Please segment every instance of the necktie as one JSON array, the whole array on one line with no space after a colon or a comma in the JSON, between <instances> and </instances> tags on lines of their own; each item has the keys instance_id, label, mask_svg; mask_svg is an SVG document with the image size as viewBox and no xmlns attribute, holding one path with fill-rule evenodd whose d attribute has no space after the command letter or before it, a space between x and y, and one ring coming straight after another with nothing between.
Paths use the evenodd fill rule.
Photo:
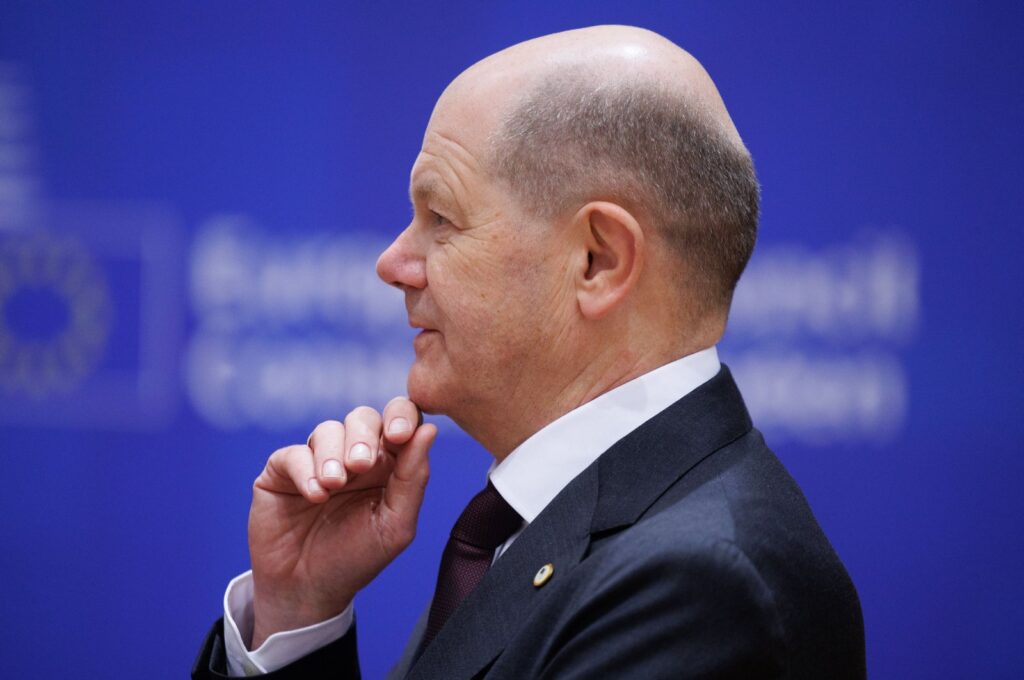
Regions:
<instances>
[{"instance_id":1,"label":"necktie","mask_svg":"<svg viewBox=\"0 0 1024 680\"><path fill-rule=\"evenodd\" d=\"M495 550L512 536L522 526L522 519L488 480L488 485L471 500L454 525L443 553L435 592L428 618L428 623L420 649L424 649L433 639L457 607L482 579L493 560Z\"/></svg>"}]
</instances>

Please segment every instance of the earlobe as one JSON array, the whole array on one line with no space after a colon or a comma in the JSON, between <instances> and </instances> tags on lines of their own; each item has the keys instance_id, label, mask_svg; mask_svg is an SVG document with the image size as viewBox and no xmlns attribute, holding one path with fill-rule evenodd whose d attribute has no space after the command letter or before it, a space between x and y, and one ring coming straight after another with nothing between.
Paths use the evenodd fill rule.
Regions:
<instances>
[{"instance_id":1,"label":"earlobe","mask_svg":"<svg viewBox=\"0 0 1024 680\"><path fill-rule=\"evenodd\" d=\"M616 204L608 202L591 202L577 213L577 223L584 236L584 244L587 250L587 268L577 279L577 295L581 313L587 318L594 320L602 318L622 303L635 286L643 266L644 244L644 235L638 222L629 211Z\"/></svg>"}]
</instances>

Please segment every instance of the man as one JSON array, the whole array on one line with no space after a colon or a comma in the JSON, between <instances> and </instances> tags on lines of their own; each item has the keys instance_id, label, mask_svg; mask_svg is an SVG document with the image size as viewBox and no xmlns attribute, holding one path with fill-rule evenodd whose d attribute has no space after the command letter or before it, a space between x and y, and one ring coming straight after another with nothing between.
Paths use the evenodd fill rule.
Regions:
<instances>
[{"instance_id":1,"label":"man","mask_svg":"<svg viewBox=\"0 0 1024 680\"><path fill-rule=\"evenodd\" d=\"M229 586L225 620L214 627L197 662L194 678L269 672L271 677L359 677L352 598L412 541L428 475L427 453L437 430L419 419L419 411L446 414L495 456L489 483L458 521L443 557L437 589L392 678L776 677L864 677L863 625L855 589L794 483L752 427L737 389L713 349L724 330L732 291L755 243L759 191L750 158L710 78L692 57L660 36L629 27L597 27L548 36L511 47L471 67L448 87L436 105L411 175L412 222L379 258L379 276L405 293L410 325L419 328L406 398L395 398L380 413L365 407L316 427L307 443L277 450L255 483L249 529L252 570Z\"/></svg>"}]
</instances>

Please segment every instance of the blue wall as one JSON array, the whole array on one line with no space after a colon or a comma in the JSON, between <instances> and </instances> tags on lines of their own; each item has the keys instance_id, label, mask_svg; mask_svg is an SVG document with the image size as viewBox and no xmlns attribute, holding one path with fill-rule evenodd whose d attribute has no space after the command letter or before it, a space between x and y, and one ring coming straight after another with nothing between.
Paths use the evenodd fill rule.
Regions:
<instances>
[{"instance_id":1,"label":"blue wall","mask_svg":"<svg viewBox=\"0 0 1024 680\"><path fill-rule=\"evenodd\" d=\"M593 23L632 23L655 29L693 52L712 73L759 167L764 196L761 238L721 352L733 367L766 436L801 484L858 586L865 610L870 674L876 678L1017 677L1024 671L1022 495L1021 218L1022 13L1017 3L768 3L458 2L446 3L75 3L5 2L0 8L0 580L0 677L183 677L220 605L225 583L248 566L245 526L251 482L274 447L304 439L311 425L365 401L379 405L402 389L410 339L399 297L373 281L373 256L408 220L407 175L433 102L448 81L475 60L523 38ZM447 529L488 468L487 455L443 422L418 541L357 601L364 669L370 679L384 675L429 593Z\"/></svg>"}]
</instances>

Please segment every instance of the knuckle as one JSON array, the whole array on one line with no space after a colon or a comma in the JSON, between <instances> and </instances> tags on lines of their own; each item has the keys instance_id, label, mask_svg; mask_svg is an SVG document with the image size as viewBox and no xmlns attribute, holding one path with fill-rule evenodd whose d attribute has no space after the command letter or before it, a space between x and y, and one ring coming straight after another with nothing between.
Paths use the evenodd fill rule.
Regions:
<instances>
[{"instance_id":1,"label":"knuckle","mask_svg":"<svg viewBox=\"0 0 1024 680\"><path fill-rule=\"evenodd\" d=\"M343 434L344 430L344 426L340 421L331 419L332 420L326 420L318 424L313 431L313 436L329 436Z\"/></svg>"},{"instance_id":2,"label":"knuckle","mask_svg":"<svg viewBox=\"0 0 1024 680\"><path fill-rule=\"evenodd\" d=\"M277 449L272 453L268 459L268 465L272 461L278 464L287 464L288 461L294 457L296 448L302 445L288 445ZM307 448L303 446L302 448Z\"/></svg>"},{"instance_id":3,"label":"knuckle","mask_svg":"<svg viewBox=\"0 0 1024 680\"><path fill-rule=\"evenodd\" d=\"M299 444L294 444L283 449L285 457L289 459L294 459L298 457L306 456L311 453L311 449L307 445Z\"/></svg>"},{"instance_id":4,"label":"knuckle","mask_svg":"<svg viewBox=\"0 0 1024 680\"><path fill-rule=\"evenodd\" d=\"M289 474L293 474L295 470L300 469L303 463L312 457L312 451L308 446L302 445L292 445L280 450L281 454L280 459L281 469L285 471Z\"/></svg>"},{"instance_id":5,"label":"knuckle","mask_svg":"<svg viewBox=\"0 0 1024 680\"><path fill-rule=\"evenodd\" d=\"M351 411L346 418L346 424L370 424L380 420L380 415L376 410L368 406L359 406Z\"/></svg>"},{"instance_id":6,"label":"knuckle","mask_svg":"<svg viewBox=\"0 0 1024 680\"><path fill-rule=\"evenodd\" d=\"M390 399L387 403L385 407L386 409L394 407L402 407L413 404L407 397L403 396L397 396Z\"/></svg>"}]
</instances>

